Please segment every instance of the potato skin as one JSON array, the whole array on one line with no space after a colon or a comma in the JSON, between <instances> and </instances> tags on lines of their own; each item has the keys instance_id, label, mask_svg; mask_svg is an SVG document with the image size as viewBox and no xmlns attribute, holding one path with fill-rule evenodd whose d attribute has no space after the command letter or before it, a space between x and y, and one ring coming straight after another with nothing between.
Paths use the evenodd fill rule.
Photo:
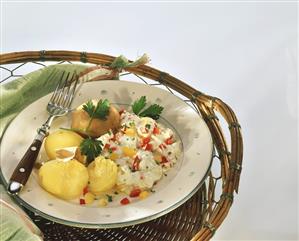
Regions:
<instances>
[{"instance_id":1,"label":"potato skin","mask_svg":"<svg viewBox=\"0 0 299 241\"><path fill-rule=\"evenodd\" d=\"M66 130L58 130L46 136L45 145L45 149L48 156L50 160L56 159L56 153L55 153L57 149L61 149L67 147L78 147L83 140L83 138L78 134L72 131Z\"/></svg>"},{"instance_id":2,"label":"potato skin","mask_svg":"<svg viewBox=\"0 0 299 241\"><path fill-rule=\"evenodd\" d=\"M114 130L118 128L120 124L120 116L118 111L114 106L110 105L109 113L106 119L106 120L97 119L97 118L93 119L88 130L85 129L88 127L90 121L90 117L87 112L85 112L82 108L82 106L79 106L76 110L72 112L72 121L71 128L74 129L80 133L80 134L87 135L87 134L93 137L98 137L104 134L110 130L110 129Z\"/></svg>"},{"instance_id":3,"label":"potato skin","mask_svg":"<svg viewBox=\"0 0 299 241\"><path fill-rule=\"evenodd\" d=\"M102 156L98 156L94 161L90 163L87 169L88 169L89 179L89 184L88 186L90 191L95 194L100 194L104 192L108 191L115 186L117 179L117 173L118 171L117 166L113 161L109 159L106 159Z\"/></svg>"},{"instance_id":4,"label":"potato skin","mask_svg":"<svg viewBox=\"0 0 299 241\"><path fill-rule=\"evenodd\" d=\"M82 194L82 190L87 186L88 182L88 172L86 167L81 163L74 159L69 161L65 162L58 160L52 160L45 163L39 170L38 174L40 183L43 188L50 193L60 198L67 200L77 198Z\"/></svg>"}]
</instances>

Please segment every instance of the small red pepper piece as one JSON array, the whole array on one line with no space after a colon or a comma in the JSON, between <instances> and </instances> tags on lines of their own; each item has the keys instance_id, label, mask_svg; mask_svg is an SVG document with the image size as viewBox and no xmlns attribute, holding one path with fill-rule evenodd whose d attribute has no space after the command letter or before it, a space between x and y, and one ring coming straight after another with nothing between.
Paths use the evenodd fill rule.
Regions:
<instances>
[{"instance_id":1,"label":"small red pepper piece","mask_svg":"<svg viewBox=\"0 0 299 241\"><path fill-rule=\"evenodd\" d=\"M165 144L169 145L173 143L173 139L172 138L174 137L171 136L165 140Z\"/></svg>"},{"instance_id":2,"label":"small red pepper piece","mask_svg":"<svg viewBox=\"0 0 299 241\"><path fill-rule=\"evenodd\" d=\"M110 148L110 144L106 143L104 147L104 149L109 149Z\"/></svg>"},{"instance_id":3,"label":"small red pepper piece","mask_svg":"<svg viewBox=\"0 0 299 241\"><path fill-rule=\"evenodd\" d=\"M85 205L85 200L81 198L80 201L80 205Z\"/></svg>"},{"instance_id":4,"label":"small red pepper piece","mask_svg":"<svg viewBox=\"0 0 299 241\"><path fill-rule=\"evenodd\" d=\"M153 130L153 134L157 135L158 133L159 135L160 131L158 127L156 125Z\"/></svg>"},{"instance_id":5,"label":"small red pepper piece","mask_svg":"<svg viewBox=\"0 0 299 241\"><path fill-rule=\"evenodd\" d=\"M168 162L167 158L164 156L162 156L161 160L161 164L166 163Z\"/></svg>"},{"instance_id":6,"label":"small red pepper piece","mask_svg":"<svg viewBox=\"0 0 299 241\"><path fill-rule=\"evenodd\" d=\"M141 192L141 189L137 188L136 188L131 191L129 196L132 197L138 197Z\"/></svg>"},{"instance_id":7,"label":"small red pepper piece","mask_svg":"<svg viewBox=\"0 0 299 241\"><path fill-rule=\"evenodd\" d=\"M167 147L163 144L160 144L159 147L161 149L163 149Z\"/></svg>"},{"instance_id":8,"label":"small red pepper piece","mask_svg":"<svg viewBox=\"0 0 299 241\"><path fill-rule=\"evenodd\" d=\"M133 170L136 171L140 168L139 167L140 160L138 156L136 156L132 165Z\"/></svg>"},{"instance_id":9,"label":"small red pepper piece","mask_svg":"<svg viewBox=\"0 0 299 241\"><path fill-rule=\"evenodd\" d=\"M150 141L152 139L149 137L147 137L143 139L142 142L142 147L146 146Z\"/></svg>"},{"instance_id":10,"label":"small red pepper piece","mask_svg":"<svg viewBox=\"0 0 299 241\"><path fill-rule=\"evenodd\" d=\"M117 147L111 147L111 149L110 147L111 151L116 151L117 149Z\"/></svg>"},{"instance_id":11,"label":"small red pepper piece","mask_svg":"<svg viewBox=\"0 0 299 241\"><path fill-rule=\"evenodd\" d=\"M130 203L130 200L128 198L124 198L119 202L123 205L126 205Z\"/></svg>"},{"instance_id":12,"label":"small red pepper piece","mask_svg":"<svg viewBox=\"0 0 299 241\"><path fill-rule=\"evenodd\" d=\"M153 149L152 144L147 144L145 150L150 151L152 151L152 147Z\"/></svg>"},{"instance_id":13,"label":"small red pepper piece","mask_svg":"<svg viewBox=\"0 0 299 241\"><path fill-rule=\"evenodd\" d=\"M83 195L85 195L88 191L88 186L86 186L83 190Z\"/></svg>"}]
</instances>

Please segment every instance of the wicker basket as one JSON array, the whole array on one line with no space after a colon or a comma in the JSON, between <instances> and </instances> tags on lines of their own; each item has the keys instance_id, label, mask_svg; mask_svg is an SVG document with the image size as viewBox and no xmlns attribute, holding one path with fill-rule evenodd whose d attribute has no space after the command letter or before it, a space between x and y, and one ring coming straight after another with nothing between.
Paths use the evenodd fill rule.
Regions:
<instances>
[{"instance_id":1,"label":"wicker basket","mask_svg":"<svg viewBox=\"0 0 299 241\"><path fill-rule=\"evenodd\" d=\"M149 222L138 225L123 228L111 229L87 229L71 227L49 221L26 210L45 235L45 240L159 240L209 240L221 224L227 215L233 202L234 192L238 192L239 181L240 177L243 151L243 146L240 125L232 109L226 104L218 98L207 95L193 88L182 81L174 77L169 74L148 66L144 66L126 68L120 76L129 74L133 75L146 84L150 84L163 87L170 91L171 93L179 95L187 103L194 107L207 123L214 140L214 154L212 168L205 183L195 195L183 205L168 214ZM44 66L48 63L67 63L78 62L99 65L109 65L116 57L102 54L68 51L28 51L2 54L0 59L1 69L8 72L9 76L2 80L1 83L15 77L20 77L15 72L21 66L28 63ZM229 136L225 136L225 131L221 129L222 119L228 124ZM12 68L10 64L16 64L20 63Z\"/></svg>"}]
</instances>

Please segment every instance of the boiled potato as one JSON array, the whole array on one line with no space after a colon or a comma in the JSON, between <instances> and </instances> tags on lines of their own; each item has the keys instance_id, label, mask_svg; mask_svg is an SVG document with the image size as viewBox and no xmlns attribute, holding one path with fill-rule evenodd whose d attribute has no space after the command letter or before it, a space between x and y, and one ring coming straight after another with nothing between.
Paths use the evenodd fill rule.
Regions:
<instances>
[{"instance_id":1,"label":"boiled potato","mask_svg":"<svg viewBox=\"0 0 299 241\"><path fill-rule=\"evenodd\" d=\"M38 173L41 186L47 191L51 193L60 198L68 200L73 199L78 197L82 194L82 190L87 186L88 182L88 172L86 167L75 159L66 162L59 160L52 160L47 162L40 168Z\"/></svg>"},{"instance_id":2,"label":"boiled potato","mask_svg":"<svg viewBox=\"0 0 299 241\"><path fill-rule=\"evenodd\" d=\"M88 169L89 179L89 189L92 193L97 194L107 191L114 187L116 183L117 179L117 166L113 161L109 159L106 159L102 156L98 156L94 161L90 163L87 169Z\"/></svg>"},{"instance_id":3,"label":"boiled potato","mask_svg":"<svg viewBox=\"0 0 299 241\"><path fill-rule=\"evenodd\" d=\"M118 111L114 106L110 105L109 113L106 119L104 120L95 118L90 122L90 117L87 112L86 112L82 109L84 105L80 105L76 110L72 112L72 122L71 127L79 132L83 134L87 134L93 137L98 137L104 134L110 130L111 129L116 129L119 127L120 121L120 116ZM94 105L96 105L98 101L93 100ZM88 130L86 130L88 126L89 126Z\"/></svg>"},{"instance_id":4,"label":"boiled potato","mask_svg":"<svg viewBox=\"0 0 299 241\"><path fill-rule=\"evenodd\" d=\"M50 160L56 159L56 150L62 149L66 147L78 147L83 140L83 138L78 134L72 131L64 130L58 130L50 134L47 137L45 141L45 149L48 156Z\"/></svg>"}]
</instances>

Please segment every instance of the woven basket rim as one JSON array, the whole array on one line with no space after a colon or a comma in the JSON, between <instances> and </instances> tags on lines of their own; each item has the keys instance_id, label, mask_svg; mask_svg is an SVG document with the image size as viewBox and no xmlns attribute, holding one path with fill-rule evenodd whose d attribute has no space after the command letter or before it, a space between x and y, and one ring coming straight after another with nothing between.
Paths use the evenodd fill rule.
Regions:
<instances>
[{"instance_id":1,"label":"woven basket rim","mask_svg":"<svg viewBox=\"0 0 299 241\"><path fill-rule=\"evenodd\" d=\"M165 72L146 65L136 67L125 68L126 71L154 80L169 87L174 90L183 95L195 103L208 126L213 137L215 146L221 162L221 167L222 193L219 201L213 210L211 210L202 227L191 240L208 240L212 237L216 230L221 224L227 215L233 202L234 193L238 191L240 176L242 168L243 150L243 142L240 125L233 110L219 98L207 95L202 92L195 89L184 82ZM47 51L43 50L41 51L29 51L5 53L0 55L0 65L34 61L75 61L100 65L109 65L116 58L107 54L92 53L73 51L57 50ZM229 147L222 130L217 114L221 115L227 123L229 129L231 142ZM209 192L212 185L208 182L208 186ZM208 201L207 208L213 205Z\"/></svg>"}]
</instances>

